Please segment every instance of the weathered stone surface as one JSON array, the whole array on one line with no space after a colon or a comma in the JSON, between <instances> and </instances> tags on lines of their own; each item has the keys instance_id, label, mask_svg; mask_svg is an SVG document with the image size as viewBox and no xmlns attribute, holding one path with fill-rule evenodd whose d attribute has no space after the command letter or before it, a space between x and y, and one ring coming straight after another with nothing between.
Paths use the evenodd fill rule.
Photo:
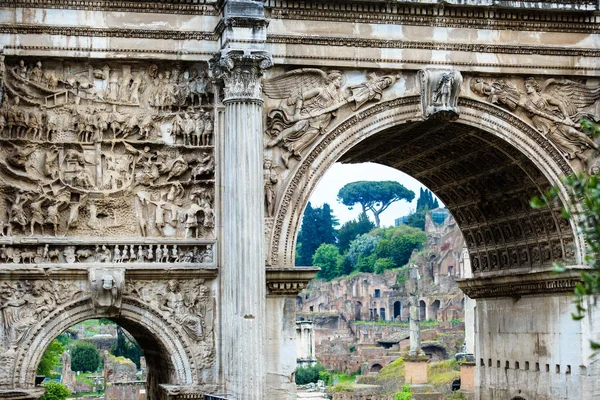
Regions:
<instances>
[{"instance_id":1,"label":"weathered stone surface","mask_svg":"<svg viewBox=\"0 0 600 400\"><path fill-rule=\"evenodd\" d=\"M576 333L571 343L583 350L588 338L600 331L594 318L589 326L571 324L565 295L576 281L576 274L552 280L546 276L555 260L576 268L584 263L585 247L573 224L560 219L559 210L531 211L527 201L552 185L559 186L563 205L578 206L559 178L577 170L597 171L599 161L578 123L579 115L599 115L598 4L593 0L521 2L505 1L388 2L378 1L351 2L133 1L21 0L0 2L1 98L0 126L0 247L1 311L0 398L35 398L40 392L30 392L40 355L51 340L71 325L88 318L111 317L130 331L146 351L149 372L148 399L202 398L203 393L229 392L240 398L286 398L293 392L294 338L293 298L315 271L293 271L295 241L303 209L320 178L335 161L382 163L410 173L434 191L450 209L466 240L475 279L462 286L479 300L475 311L481 356L513 361L501 348L516 340L527 362L565 367L558 335ZM528 369L528 381L550 382L534 393L520 373L491 375L478 364L475 377L485 377L479 389L482 400L522 386L537 398L585 399L597 397L598 364L581 351L569 359L572 373L548 375ZM461 114L454 122L424 121L418 70L457 70L463 79L456 105L445 100L442 78L428 90L437 106ZM486 307L492 304L526 318L544 338L550 357L533 352L534 335L520 335L521 327L508 322L493 346L484 331L501 315ZM537 308L534 315L492 297L512 295L522 296L516 303ZM208 76L208 62L218 53L219 74ZM265 76L262 94L259 73L272 62L276 65ZM550 293L561 305L559 312L547 307ZM550 321L552 334L542 332L544 321Z\"/></svg>"}]
</instances>

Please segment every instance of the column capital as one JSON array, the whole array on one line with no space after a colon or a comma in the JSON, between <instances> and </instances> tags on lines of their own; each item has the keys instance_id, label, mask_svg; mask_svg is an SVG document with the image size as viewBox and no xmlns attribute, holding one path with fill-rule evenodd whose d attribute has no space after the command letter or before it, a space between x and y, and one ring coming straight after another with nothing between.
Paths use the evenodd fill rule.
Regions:
<instances>
[{"instance_id":1,"label":"column capital","mask_svg":"<svg viewBox=\"0 0 600 400\"><path fill-rule=\"evenodd\" d=\"M211 67L215 78L224 80L224 103L234 101L249 101L262 103L262 89L261 78L264 70L272 67L273 63L271 56L267 51L252 51L230 50L228 51L219 53L214 56L211 62Z\"/></svg>"}]
</instances>

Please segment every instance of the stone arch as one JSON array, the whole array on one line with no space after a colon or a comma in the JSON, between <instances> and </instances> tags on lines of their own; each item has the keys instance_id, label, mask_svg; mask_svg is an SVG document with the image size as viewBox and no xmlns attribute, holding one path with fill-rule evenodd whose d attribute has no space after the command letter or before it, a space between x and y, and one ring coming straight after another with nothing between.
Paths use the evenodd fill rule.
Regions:
<instances>
[{"instance_id":1,"label":"stone arch","mask_svg":"<svg viewBox=\"0 0 600 400\"><path fill-rule=\"evenodd\" d=\"M147 384L148 388L148 399L155 400L161 398L159 384L188 386L197 385L198 367L185 337L179 333L173 323L166 320L154 309L132 297L124 297L119 316L114 317L96 312L90 297L85 297L59 307L49 314L30 331L17 351L12 372L12 385L17 388L29 389L34 387L37 367L45 350L52 340L71 326L88 319L107 317L129 331L136 339L144 351L149 372Z\"/></svg>"},{"instance_id":2,"label":"stone arch","mask_svg":"<svg viewBox=\"0 0 600 400\"><path fill-rule=\"evenodd\" d=\"M402 318L402 305L400 301L398 300L396 301L395 301L393 306L394 310L393 317L394 320L399 317L401 320Z\"/></svg>"},{"instance_id":3,"label":"stone arch","mask_svg":"<svg viewBox=\"0 0 600 400\"><path fill-rule=\"evenodd\" d=\"M439 299L437 299L433 301L430 306L430 310L429 315L430 315L430 319L439 319L440 316L438 315L439 313L441 303Z\"/></svg>"},{"instance_id":4,"label":"stone arch","mask_svg":"<svg viewBox=\"0 0 600 400\"><path fill-rule=\"evenodd\" d=\"M379 363L375 363L371 365L369 369L369 372L380 372L383 368L383 366Z\"/></svg>"},{"instance_id":5,"label":"stone arch","mask_svg":"<svg viewBox=\"0 0 600 400\"><path fill-rule=\"evenodd\" d=\"M427 315L427 309L426 304L424 300L420 300L419 303L419 319L422 321L426 320L428 316Z\"/></svg>"},{"instance_id":6,"label":"stone arch","mask_svg":"<svg viewBox=\"0 0 600 400\"><path fill-rule=\"evenodd\" d=\"M573 172L571 166L553 145L545 139L529 124L517 116L497 106L465 97L459 98L460 116L455 122L422 121L419 96L406 96L378 104L353 115L340 123L321 139L294 169L282 190L269 240L269 250L267 261L268 265L293 265L297 231L307 202L323 174L337 161L350 162L373 161L369 147L374 145L374 139L395 141L399 144L418 140L418 132L424 131L440 133L441 128L449 128L443 133L453 137L476 138L492 150L517 172L517 181L522 178L528 181L519 186L511 201L528 208L529 199L553 185L558 187L563 204L576 205L559 177ZM518 221L518 225L525 224L525 229L540 229L540 232L512 232L509 226L503 234L501 229L506 225L499 218L492 228L487 229L488 221L494 218L485 207L494 211L496 199L488 200L486 192L477 192L478 203L463 208L460 204L461 195L452 188L439 189L443 182L437 182L420 172L429 170L425 166L421 171L413 165L405 164L400 167L392 166L415 177L431 189L450 209L466 239L475 274L502 268L523 272L544 267L551 268L553 259L560 259L570 265L580 264L584 258L583 241L576 233L574 222L563 224L556 209L545 214L524 210L523 219ZM535 246L519 248L513 235L524 235L538 239ZM379 154L375 161L390 166L392 162ZM540 223L535 225L528 220L533 213ZM552 243L550 237L556 233L562 238ZM514 248L508 249L503 243L513 240ZM464 180L481 178L481 184L484 178L464 175ZM388 142L388 154L390 148L398 149ZM477 223L468 223L469 219L476 219ZM475 225L476 229L466 229L470 225ZM507 210L501 217L510 215Z\"/></svg>"}]
</instances>

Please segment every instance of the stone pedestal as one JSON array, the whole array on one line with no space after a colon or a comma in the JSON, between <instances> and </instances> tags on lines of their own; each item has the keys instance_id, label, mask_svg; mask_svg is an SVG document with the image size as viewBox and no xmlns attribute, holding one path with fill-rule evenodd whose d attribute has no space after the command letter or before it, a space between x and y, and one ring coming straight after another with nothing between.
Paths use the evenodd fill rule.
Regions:
<instances>
[{"instance_id":1,"label":"stone pedestal","mask_svg":"<svg viewBox=\"0 0 600 400\"><path fill-rule=\"evenodd\" d=\"M46 390L45 388L38 387L40 388L28 389L14 389L0 390L0 399L15 400L36 400L43 396Z\"/></svg>"},{"instance_id":2,"label":"stone pedestal","mask_svg":"<svg viewBox=\"0 0 600 400\"><path fill-rule=\"evenodd\" d=\"M475 363L465 362L461 364L460 368L461 390L468 391L473 391L475 386L474 376L475 372Z\"/></svg>"},{"instance_id":3,"label":"stone pedestal","mask_svg":"<svg viewBox=\"0 0 600 400\"><path fill-rule=\"evenodd\" d=\"M426 384L428 379L427 368L427 359L422 359L416 358L414 359L405 359L405 382L408 384Z\"/></svg>"}]
</instances>

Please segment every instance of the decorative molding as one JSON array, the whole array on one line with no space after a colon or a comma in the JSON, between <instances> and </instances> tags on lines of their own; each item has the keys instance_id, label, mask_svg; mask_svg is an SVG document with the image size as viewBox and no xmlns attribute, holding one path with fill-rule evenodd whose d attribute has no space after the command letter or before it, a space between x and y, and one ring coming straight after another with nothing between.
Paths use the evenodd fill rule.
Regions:
<instances>
[{"instance_id":1,"label":"decorative molding","mask_svg":"<svg viewBox=\"0 0 600 400\"><path fill-rule=\"evenodd\" d=\"M273 64L272 58L268 52L262 51L256 51L248 52L240 50L231 50L220 54L216 54L211 61L211 65L215 78L224 80L224 103L234 101L250 101L262 103L262 88L261 79L263 70L270 68Z\"/></svg>"},{"instance_id":2,"label":"decorative molding","mask_svg":"<svg viewBox=\"0 0 600 400\"><path fill-rule=\"evenodd\" d=\"M48 52L65 51L87 53L99 52L100 53L127 53L150 54L172 55L183 56L205 56L202 60L207 60L214 55L214 52L205 51L197 52L182 50L162 50L143 48L128 49L116 48L99 48L91 46L89 47L76 47L54 46L42 46L12 45L3 46L3 51L10 50L39 51L50 51Z\"/></svg>"},{"instance_id":3,"label":"decorative molding","mask_svg":"<svg viewBox=\"0 0 600 400\"><path fill-rule=\"evenodd\" d=\"M355 2L337 3L308 2L300 3L269 0L264 7L271 10L271 19L307 20L362 23L408 25L439 27L528 31L583 33L590 34L600 32L600 24L591 9L577 12L566 12L562 10L503 9L473 6L440 6L436 4L397 4L386 2ZM559 19L556 14L563 11Z\"/></svg>"},{"instance_id":4,"label":"decorative molding","mask_svg":"<svg viewBox=\"0 0 600 400\"><path fill-rule=\"evenodd\" d=\"M272 55L274 59L291 60L319 60L360 62L382 64L409 64L434 66L442 66L449 67L456 66L488 68L512 68L520 70L527 69L564 71L564 70L577 71L600 71L600 67L590 67L567 65L542 65L520 64L483 63L475 62L445 61L406 59L359 57L316 56L293 54L274 54Z\"/></svg>"},{"instance_id":5,"label":"decorative molding","mask_svg":"<svg viewBox=\"0 0 600 400\"><path fill-rule=\"evenodd\" d=\"M0 24L0 34L31 34L50 35L73 36L98 37L158 39L167 40L201 40L214 41L218 40L218 35L213 32L207 31L191 31L169 30L143 29L103 28L97 28L78 26L59 26L37 25L11 24Z\"/></svg>"},{"instance_id":6,"label":"decorative molding","mask_svg":"<svg viewBox=\"0 0 600 400\"><path fill-rule=\"evenodd\" d=\"M562 274L557 275L552 272L541 272L529 274L509 275L498 277L487 277L458 280L457 282L460 289L468 296L473 299L493 298L502 297L520 297L526 295L542 295L566 293L573 291L576 284L581 281L579 270L570 270Z\"/></svg>"},{"instance_id":7,"label":"decorative molding","mask_svg":"<svg viewBox=\"0 0 600 400\"><path fill-rule=\"evenodd\" d=\"M600 57L600 50L587 48L559 47L543 46L521 45L494 44L472 43L451 43L428 41L413 41L348 37L324 36L309 36L287 35L269 34L267 38L267 43L274 44L283 44L317 46L335 46L369 48L383 48L421 50L448 51L474 52L483 53L506 54L546 55L557 56L590 57Z\"/></svg>"},{"instance_id":8,"label":"decorative molding","mask_svg":"<svg viewBox=\"0 0 600 400\"><path fill-rule=\"evenodd\" d=\"M291 268L279 267L266 267L266 274L267 296L272 297L294 297L307 287L309 281L315 278L316 275L320 268L304 267Z\"/></svg>"},{"instance_id":9,"label":"decorative molding","mask_svg":"<svg viewBox=\"0 0 600 400\"><path fill-rule=\"evenodd\" d=\"M149 1L122 1L100 0L89 0L85 1L77 0L0 0L0 7L25 8L71 9L77 10L96 11L108 11L169 14L196 15L218 16L218 11L215 6L216 2L211 0L195 0L195 4L189 4L189 0Z\"/></svg>"}]
</instances>

